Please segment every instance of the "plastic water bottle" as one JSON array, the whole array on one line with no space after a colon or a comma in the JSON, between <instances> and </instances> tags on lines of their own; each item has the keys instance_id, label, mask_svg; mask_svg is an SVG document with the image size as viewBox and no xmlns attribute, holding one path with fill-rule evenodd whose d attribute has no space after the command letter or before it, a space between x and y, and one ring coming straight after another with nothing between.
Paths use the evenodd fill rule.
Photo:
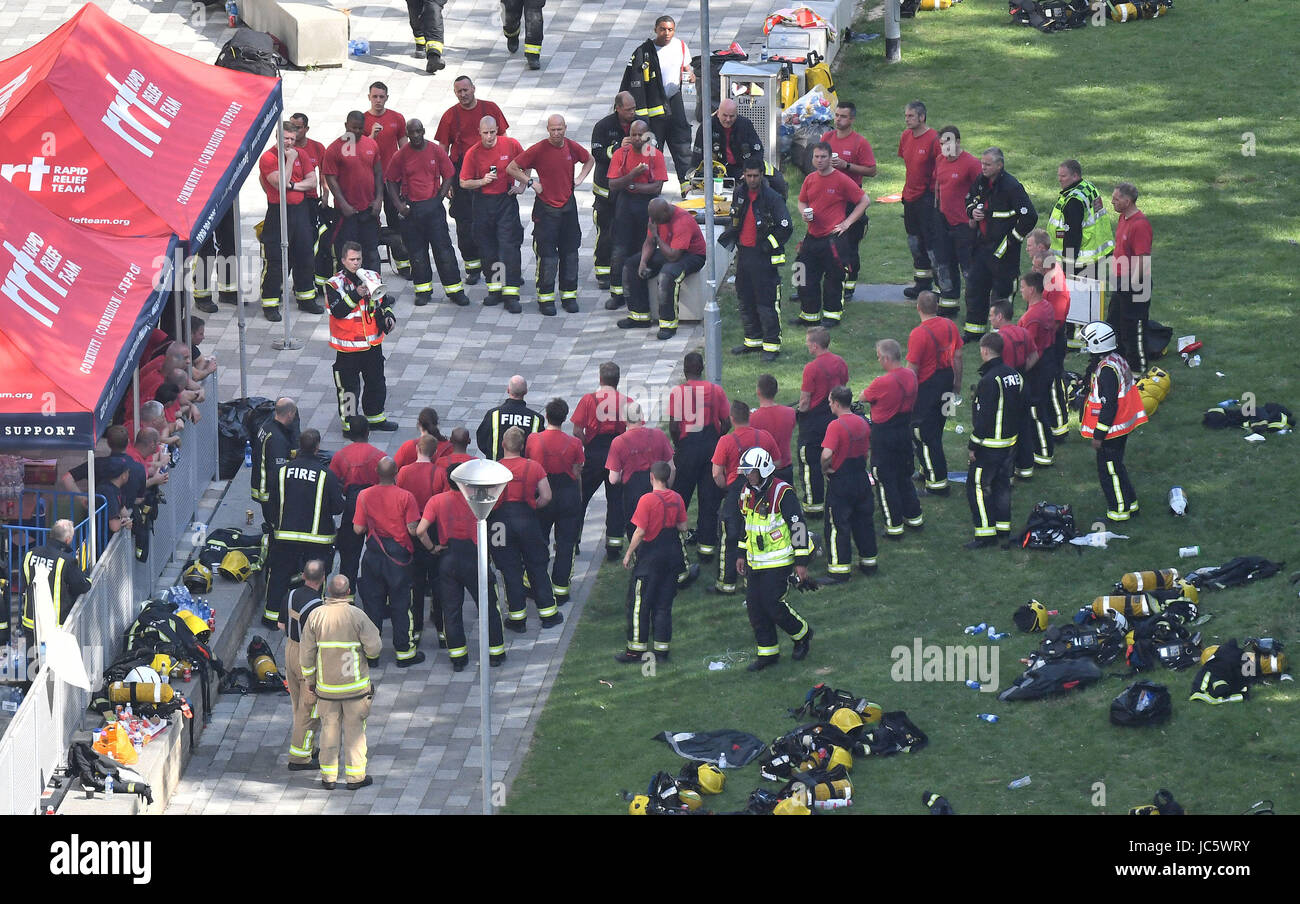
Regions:
<instances>
[{"instance_id":1,"label":"plastic water bottle","mask_svg":"<svg viewBox=\"0 0 1300 904\"><path fill-rule=\"evenodd\" d=\"M1187 507L1187 500L1182 486L1175 486L1169 491L1168 503L1174 515L1179 516L1185 515Z\"/></svg>"},{"instance_id":2,"label":"plastic water bottle","mask_svg":"<svg viewBox=\"0 0 1300 904\"><path fill-rule=\"evenodd\" d=\"M252 464L252 458L251 441L246 440L244 454L244 467L251 468Z\"/></svg>"},{"instance_id":3,"label":"plastic water bottle","mask_svg":"<svg viewBox=\"0 0 1300 904\"><path fill-rule=\"evenodd\" d=\"M987 628L986 634L990 639L995 637L998 632L994 626L990 624Z\"/></svg>"},{"instance_id":4,"label":"plastic water bottle","mask_svg":"<svg viewBox=\"0 0 1300 904\"><path fill-rule=\"evenodd\" d=\"M989 640L998 641L1011 637L1010 632L999 632L997 633L989 633L988 636Z\"/></svg>"},{"instance_id":5,"label":"plastic water bottle","mask_svg":"<svg viewBox=\"0 0 1300 904\"><path fill-rule=\"evenodd\" d=\"M1179 554L1180 558L1189 558L1198 556L1200 552L1199 546L1188 546L1179 548Z\"/></svg>"},{"instance_id":6,"label":"plastic water bottle","mask_svg":"<svg viewBox=\"0 0 1300 904\"><path fill-rule=\"evenodd\" d=\"M720 770L725 770L729 768L725 751L720 754L718 766Z\"/></svg>"},{"instance_id":7,"label":"plastic water bottle","mask_svg":"<svg viewBox=\"0 0 1300 904\"><path fill-rule=\"evenodd\" d=\"M112 800L114 793L114 778L112 775L108 775L105 780L104 791L104 796L106 800Z\"/></svg>"},{"instance_id":8,"label":"plastic water bottle","mask_svg":"<svg viewBox=\"0 0 1300 904\"><path fill-rule=\"evenodd\" d=\"M228 17L228 23L229 27L237 27L238 15L238 7L235 0L229 0L225 3L225 7Z\"/></svg>"},{"instance_id":9,"label":"plastic water bottle","mask_svg":"<svg viewBox=\"0 0 1300 904\"><path fill-rule=\"evenodd\" d=\"M973 679L969 679L964 682L965 686L973 690L981 690L981 685L979 681Z\"/></svg>"},{"instance_id":10,"label":"plastic water bottle","mask_svg":"<svg viewBox=\"0 0 1300 904\"><path fill-rule=\"evenodd\" d=\"M989 713L981 713L977 714L977 718L988 723L996 723L1000 720L997 715Z\"/></svg>"},{"instance_id":11,"label":"plastic water bottle","mask_svg":"<svg viewBox=\"0 0 1300 904\"><path fill-rule=\"evenodd\" d=\"M964 633L968 635L973 635L983 633L988 627L987 623L982 622L977 625L968 626L964 629Z\"/></svg>"},{"instance_id":12,"label":"plastic water bottle","mask_svg":"<svg viewBox=\"0 0 1300 904\"><path fill-rule=\"evenodd\" d=\"M1017 789L1022 788L1031 784L1031 776L1026 775L1009 783L1008 789Z\"/></svg>"}]
</instances>

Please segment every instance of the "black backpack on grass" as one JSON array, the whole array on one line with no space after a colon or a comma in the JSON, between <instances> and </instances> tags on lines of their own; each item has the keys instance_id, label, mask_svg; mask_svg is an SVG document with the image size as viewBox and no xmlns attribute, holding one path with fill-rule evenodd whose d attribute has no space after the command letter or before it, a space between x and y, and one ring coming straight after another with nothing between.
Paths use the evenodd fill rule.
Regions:
<instances>
[{"instance_id":1,"label":"black backpack on grass","mask_svg":"<svg viewBox=\"0 0 1300 904\"><path fill-rule=\"evenodd\" d=\"M1027 520L1026 526L1020 536L1022 549L1053 549L1066 543L1076 536L1075 522L1071 506L1052 504L1044 501L1036 504Z\"/></svg>"},{"instance_id":2,"label":"black backpack on grass","mask_svg":"<svg viewBox=\"0 0 1300 904\"><path fill-rule=\"evenodd\" d=\"M1112 701L1109 718L1112 724L1130 726L1164 723L1172 713L1172 698L1166 686L1147 681L1138 681L1128 687Z\"/></svg>"},{"instance_id":3,"label":"black backpack on grass","mask_svg":"<svg viewBox=\"0 0 1300 904\"><path fill-rule=\"evenodd\" d=\"M1045 33L1071 29L1086 25L1092 14L1091 6L1089 0L1009 0L1009 12L1015 23L1034 27Z\"/></svg>"}]
</instances>

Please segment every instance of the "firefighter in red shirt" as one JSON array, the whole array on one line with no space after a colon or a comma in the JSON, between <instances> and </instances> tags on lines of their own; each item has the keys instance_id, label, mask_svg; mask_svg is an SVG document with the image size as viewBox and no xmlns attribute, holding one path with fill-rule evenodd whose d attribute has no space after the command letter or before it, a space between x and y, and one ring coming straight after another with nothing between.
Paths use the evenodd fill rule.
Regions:
<instances>
[{"instance_id":1,"label":"firefighter in red shirt","mask_svg":"<svg viewBox=\"0 0 1300 904\"><path fill-rule=\"evenodd\" d=\"M1071 297L1063 266L1056 254L1050 250L1046 230L1035 229L1026 240L1026 247L1034 272L1042 274L1044 279L1044 297L1052 306L1057 328L1053 351L1057 378L1052 387L1051 402L1053 421L1052 431L1058 443L1069 433L1069 414L1064 375L1066 358L1069 347L1081 347L1075 333L1075 325L1068 321Z\"/></svg>"},{"instance_id":2,"label":"firefighter in red shirt","mask_svg":"<svg viewBox=\"0 0 1300 904\"><path fill-rule=\"evenodd\" d=\"M574 436L583 443L584 465L581 479L583 520L591 499L598 488L604 487L606 506L606 553L609 560L617 559L625 541L624 534L625 519L622 509L622 489L610 484L606 461L612 440L626 430L625 407L632 400L617 390L621 371L615 362L604 362L599 366L598 390L582 396L571 417Z\"/></svg>"},{"instance_id":3,"label":"firefighter in red shirt","mask_svg":"<svg viewBox=\"0 0 1300 904\"><path fill-rule=\"evenodd\" d=\"M943 315L955 317L960 309L959 302L963 277L968 279L975 236L966 207L966 199L971 187L982 173L979 159L962 149L959 129L949 124L938 131L941 153L936 162L934 173L934 190L937 213L935 218L934 245L935 270L940 293L939 309Z\"/></svg>"},{"instance_id":4,"label":"firefighter in red shirt","mask_svg":"<svg viewBox=\"0 0 1300 904\"><path fill-rule=\"evenodd\" d=\"M796 407L799 430L799 457L801 482L803 493L801 499L803 512L810 515L823 513L824 483L820 463L821 450L826 428L833 419L828 402L830 390L836 386L849 384L848 367L843 358L829 351L830 331L824 327L815 327L807 331L806 347L812 359L803 369L800 399Z\"/></svg>"},{"instance_id":5,"label":"firefighter in red shirt","mask_svg":"<svg viewBox=\"0 0 1300 904\"><path fill-rule=\"evenodd\" d=\"M901 133L897 155L905 164L905 183L902 194L904 223L914 267L914 284L903 290L905 296L914 300L923 291L933 288L937 218L934 198L935 166L942 153L938 134L927 125L927 109L922 101L913 101L905 107L905 130Z\"/></svg>"},{"instance_id":6,"label":"firefighter in red shirt","mask_svg":"<svg viewBox=\"0 0 1300 904\"><path fill-rule=\"evenodd\" d=\"M728 398L721 387L703 379L703 356L697 352L690 352L683 359L684 381L670 391L668 399L669 432L675 451L671 456L676 472L674 487L688 508L697 489L699 493L696 530L688 536L687 542L697 544L701 561L709 561L716 552L718 537L717 519L721 497L711 477L710 459L717 445L719 436L727 431Z\"/></svg>"},{"instance_id":7,"label":"firefighter in red shirt","mask_svg":"<svg viewBox=\"0 0 1300 904\"><path fill-rule=\"evenodd\" d=\"M750 410L748 404L740 400L733 400L730 405L730 420L732 431L718 439L711 460L711 481L721 493L722 501L718 516L720 554L717 580L714 585L706 588L706 593L731 594L736 592L737 578L736 565L737 553L743 555L745 547L745 527L739 508L739 497L746 484L739 474L738 467L744 452L751 448L762 448L775 462L779 454L775 439L766 431L750 426Z\"/></svg>"},{"instance_id":8,"label":"firefighter in red shirt","mask_svg":"<svg viewBox=\"0 0 1300 904\"><path fill-rule=\"evenodd\" d=\"M554 528L555 550L551 574L551 582L556 604L561 606L569 602L571 573L582 526L582 496L581 477L585 463L582 443L573 436L564 432L563 426L570 409L564 399L554 398L544 407L547 426L542 432L529 434L525 444L525 456L541 465L552 495L551 502L537 513L544 545L549 548Z\"/></svg>"},{"instance_id":9,"label":"firefighter in red shirt","mask_svg":"<svg viewBox=\"0 0 1300 904\"><path fill-rule=\"evenodd\" d=\"M283 124L284 136L286 221L284 232L287 237L289 254L288 260L294 288L294 296L300 310L318 315L324 310L316 300L310 216L310 208L305 202L305 192L315 187L317 176L307 165L295 144L297 128L290 119ZM261 298L264 316L271 322L281 322L280 306L283 281L280 214L279 151L271 147L259 159L260 183L267 197L267 212L261 234L263 269Z\"/></svg>"},{"instance_id":10,"label":"firefighter in red shirt","mask_svg":"<svg viewBox=\"0 0 1300 904\"><path fill-rule=\"evenodd\" d=\"M672 465L673 451L666 435L659 429L645 425L642 410L639 404L629 400L624 413L627 429L612 442L606 461L610 483L622 488L622 510L628 520L623 528L625 537L630 537L634 529L629 518L635 511L641 496L650 491L649 467L656 460L668 460L675 476L675 469ZM669 485L674 482L670 476Z\"/></svg>"},{"instance_id":11,"label":"firefighter in red shirt","mask_svg":"<svg viewBox=\"0 0 1300 904\"><path fill-rule=\"evenodd\" d=\"M365 418L358 414L344 421L348 429L345 434L351 441L331 457L329 469L338 478L344 492L344 507L335 544L340 558L339 573L349 578L350 584L354 584L358 572L363 542L353 529L356 501L361 490L374 485L378 482L376 466L385 453L368 442L370 427Z\"/></svg>"},{"instance_id":12,"label":"firefighter in red shirt","mask_svg":"<svg viewBox=\"0 0 1300 904\"><path fill-rule=\"evenodd\" d=\"M425 654L417 649L411 614L411 571L414 546L412 539L420 520L415 498L410 492L394 485L398 469L391 458L385 456L376 465L377 484L361 491L357 497L352 531L366 537L358 589L366 614L381 632L385 616L392 621L396 665L403 668L425 661Z\"/></svg>"},{"instance_id":13,"label":"firefighter in red shirt","mask_svg":"<svg viewBox=\"0 0 1300 904\"><path fill-rule=\"evenodd\" d=\"M877 359L885 373L876 379L862 392L861 400L871 404L871 420L874 436L872 443L872 472L880 488L882 512L888 536L898 540L904 533L904 525L916 529L923 528L923 517L915 486L911 481L912 453L910 424L918 390L917 375L903 364L901 350L896 340L886 339L876 342Z\"/></svg>"},{"instance_id":14,"label":"firefighter in red shirt","mask_svg":"<svg viewBox=\"0 0 1300 904\"><path fill-rule=\"evenodd\" d=\"M453 90L458 102L443 113L433 139L447 150L457 174L461 174L463 161L469 149L480 141L480 124L484 116L492 116L500 136L505 137L509 127L508 120L494 102L476 99L474 82L467 76L461 75L453 81ZM466 270L466 285L475 285L479 281L482 265L481 255L474 235L473 201L475 192L461 190L458 181L453 188L448 212L457 224L456 235L457 245Z\"/></svg>"},{"instance_id":15,"label":"firefighter in red shirt","mask_svg":"<svg viewBox=\"0 0 1300 904\"><path fill-rule=\"evenodd\" d=\"M1132 368L1140 372L1145 371L1147 364L1145 343L1146 325L1149 315L1151 291L1151 260L1153 233L1150 221L1137 207L1138 189L1132 183L1122 182L1114 187L1111 204L1119 215L1115 230L1115 245L1112 260L1110 296L1107 309L1107 321L1116 331L1119 350Z\"/></svg>"},{"instance_id":16,"label":"firefighter in red shirt","mask_svg":"<svg viewBox=\"0 0 1300 904\"><path fill-rule=\"evenodd\" d=\"M1140 395L1135 389L1132 372L1123 356L1117 352L1117 338L1110 324L1094 321L1083 328L1081 335L1092 358L1089 369L1090 388L1081 417L1080 432L1083 437L1090 440L1096 455L1099 480L1108 506L1107 519L1118 522L1126 521L1140 509L1124 463L1124 457L1128 435L1148 419Z\"/></svg>"},{"instance_id":17,"label":"firefighter in red shirt","mask_svg":"<svg viewBox=\"0 0 1300 904\"><path fill-rule=\"evenodd\" d=\"M669 203L662 198L654 198L649 205L649 226L639 255L629 256L624 265L623 283L627 300L629 317L617 321L618 328L649 328L651 324L649 305L649 280L659 274L657 306L659 323L658 339L665 340L674 337L678 326L678 304L681 286L686 277L702 269L706 259L705 239L693 216L688 212Z\"/></svg>"},{"instance_id":18,"label":"firefighter in red shirt","mask_svg":"<svg viewBox=\"0 0 1300 904\"><path fill-rule=\"evenodd\" d=\"M364 132L377 143L380 152L379 159L382 168L386 170L396 154L407 142L407 123L402 114L387 108L388 88L383 82L376 81L369 86L368 93L370 108L364 115ZM393 269L403 278L410 278L410 264L398 221L398 209L381 185L377 188L381 196L385 222L388 227L390 258Z\"/></svg>"},{"instance_id":19,"label":"firefighter in red shirt","mask_svg":"<svg viewBox=\"0 0 1300 904\"><path fill-rule=\"evenodd\" d=\"M417 417L417 436L404 441L393 457L399 468L399 472L408 465L416 461L419 441L428 435L434 437L436 444L429 460L435 463L441 458L450 453L452 449L450 441L439 431L439 416L437 410L431 407L424 407Z\"/></svg>"},{"instance_id":20,"label":"firefighter in red shirt","mask_svg":"<svg viewBox=\"0 0 1300 904\"><path fill-rule=\"evenodd\" d=\"M849 233L858 220L863 220L871 199L852 178L832 168L831 145L822 141L813 145L811 153L814 170L805 177L799 193L800 212L807 225L807 234L799 246L796 275L802 277L796 281L801 304L800 314L790 324L812 326L825 321L828 326L837 326L843 316L844 286L849 260L845 247Z\"/></svg>"},{"instance_id":21,"label":"firefighter in red shirt","mask_svg":"<svg viewBox=\"0 0 1300 904\"><path fill-rule=\"evenodd\" d=\"M613 209L611 221L613 234L609 270L611 294L605 305L606 310L615 310L624 305L623 268L628 256L639 250L649 224L648 208L651 201L660 195L667 176L664 154L652 145L653 136L644 120L635 120L630 126L627 142L610 154L606 178Z\"/></svg>"},{"instance_id":22,"label":"firefighter in red shirt","mask_svg":"<svg viewBox=\"0 0 1300 904\"><path fill-rule=\"evenodd\" d=\"M650 466L651 491L640 499L631 520L635 528L623 560L624 568L632 571L627 598L627 641L625 650L614 656L619 663L638 663L645 658L653 636L653 653L657 661L666 661L669 657L672 634L672 607L678 583L673 576L682 571L685 563L684 540L687 529L686 505L675 491L667 488L673 471L667 461L655 461Z\"/></svg>"},{"instance_id":23,"label":"firefighter in red shirt","mask_svg":"<svg viewBox=\"0 0 1300 904\"><path fill-rule=\"evenodd\" d=\"M382 155L378 144L365 134L365 115L360 111L350 111L345 120L345 135L335 140L326 150L321 170L340 217L331 235L335 260L342 261L342 244L348 240L359 243L363 251L362 266L377 273L380 267L379 246L379 215L383 202Z\"/></svg>"},{"instance_id":24,"label":"firefighter in red shirt","mask_svg":"<svg viewBox=\"0 0 1300 904\"><path fill-rule=\"evenodd\" d=\"M442 601L442 615L447 638L448 655L454 671L463 671L469 662L464 624L463 603L466 590L478 605L477 541L479 524L459 488L445 491L430 498L425 507L416 530L417 537L427 551L440 556L440 597ZM494 667L504 663L506 654L494 572L488 569L488 632L490 664Z\"/></svg>"},{"instance_id":25,"label":"firefighter in red shirt","mask_svg":"<svg viewBox=\"0 0 1300 904\"><path fill-rule=\"evenodd\" d=\"M838 584L847 582L851 576L853 543L857 544L859 555L858 569L865 575L874 574L878 569L877 548L873 518L873 493L867 473L867 464L871 446L871 427L866 418L852 411L852 393L848 386L837 386L829 393L830 409L835 418L827 428L819 463L827 482L826 519L829 576L819 583Z\"/></svg>"},{"instance_id":26,"label":"firefighter in red shirt","mask_svg":"<svg viewBox=\"0 0 1300 904\"><path fill-rule=\"evenodd\" d=\"M870 142L854 130L856 106L853 102L840 100L834 111L834 128L823 133L820 140L831 147L831 166L856 180L861 187L865 178L874 178L877 172L877 162ZM844 303L851 301L856 288L860 265L859 247L867 228L867 219L864 215L843 236L845 275L843 290Z\"/></svg>"},{"instance_id":27,"label":"firefighter in red shirt","mask_svg":"<svg viewBox=\"0 0 1300 904\"><path fill-rule=\"evenodd\" d=\"M954 323L938 315L939 297L931 291L923 291L918 297L917 308L921 323L910 332L907 344L907 365L917 377L917 394L911 424L914 449L928 495L945 496L949 494L948 465L943 446L943 433L945 422L957 402L963 367L962 352L963 345L959 330Z\"/></svg>"},{"instance_id":28,"label":"firefighter in red shirt","mask_svg":"<svg viewBox=\"0 0 1300 904\"><path fill-rule=\"evenodd\" d=\"M461 426L453 429L449 438L451 450L448 454L435 461L435 465L433 477L433 491L434 495L456 487L449 475L458 465L477 458L467 452L471 437L466 427Z\"/></svg>"},{"instance_id":29,"label":"firefighter in red shirt","mask_svg":"<svg viewBox=\"0 0 1300 904\"><path fill-rule=\"evenodd\" d=\"M446 220L444 201L451 188L455 170L446 152L435 143L426 140L421 120L411 119L406 126L408 141L387 163L385 175L388 200L397 214L397 224L411 260L411 274L417 306L428 305L432 294L432 274L429 261L430 249L445 293L450 301L459 306L467 306L469 302L465 295Z\"/></svg>"},{"instance_id":30,"label":"firefighter in red shirt","mask_svg":"<svg viewBox=\"0 0 1300 904\"><path fill-rule=\"evenodd\" d=\"M505 171L511 177L532 187L538 193L532 211L534 244L538 257L536 281L540 314L554 317L556 281L558 277L562 309L569 313L578 313L577 292L579 269L579 250L582 235L576 205L575 188L584 182L596 163L589 152L579 144L567 138L565 118L557 114L549 117L547 123L548 138L531 146L508 163ZM535 169L541 185L527 175L527 171ZM574 165L582 166L575 178Z\"/></svg>"},{"instance_id":31,"label":"firefighter in red shirt","mask_svg":"<svg viewBox=\"0 0 1300 904\"><path fill-rule=\"evenodd\" d=\"M539 463L522 457L525 444L525 432L517 426L506 431L502 441L504 454L500 461L514 476L501 495L490 519L489 532L504 531L504 542L492 544L492 558L505 583L508 611L506 627L518 633L526 631L527 612L525 598L526 582L536 604L542 628L556 627L563 622L563 615L558 612L547 568L548 546L541 534L536 509L550 505L552 495L545 472Z\"/></svg>"},{"instance_id":32,"label":"firefighter in red shirt","mask_svg":"<svg viewBox=\"0 0 1300 904\"><path fill-rule=\"evenodd\" d=\"M777 380L771 374L763 374L758 377L756 393L759 403L758 407L750 411L750 426L768 431L773 437L779 453L774 458L777 477L789 484L794 484L791 443L798 413L792 406L777 404L775 400L779 389Z\"/></svg>"},{"instance_id":33,"label":"firefighter in red shirt","mask_svg":"<svg viewBox=\"0 0 1300 904\"><path fill-rule=\"evenodd\" d=\"M507 312L518 315L522 310L519 299L522 282L521 247L524 233L517 198L526 186L507 175L506 168L523 149L514 138L499 135L496 120L490 116L483 116L479 129L480 141L467 151L460 170L459 187L466 193L472 192L472 209L475 243L481 257L481 265L488 274L486 307L503 303Z\"/></svg>"},{"instance_id":34,"label":"firefighter in red shirt","mask_svg":"<svg viewBox=\"0 0 1300 904\"><path fill-rule=\"evenodd\" d=\"M1052 387L1058 376L1055 349L1057 326L1052 305L1043 296L1043 274L1031 272L1022 275L1019 290L1029 306L1017 323L1028 333L1037 357L1033 364L1026 364L1026 389L1029 399L1029 419L1022 424L1017 451L1017 477L1032 477L1034 466L1049 467L1053 465L1055 445L1053 432L1054 420L1051 397Z\"/></svg>"},{"instance_id":35,"label":"firefighter in red shirt","mask_svg":"<svg viewBox=\"0 0 1300 904\"><path fill-rule=\"evenodd\" d=\"M338 217L337 213L329 205L331 198L321 170L327 148L321 143L308 137L309 129L309 117L303 113L295 113L290 118L298 128L295 144L306 171L316 172L317 186L306 191L306 202L309 210L315 262L314 278L318 292L323 294L325 281L336 271L329 234Z\"/></svg>"},{"instance_id":36,"label":"firefighter in red shirt","mask_svg":"<svg viewBox=\"0 0 1300 904\"><path fill-rule=\"evenodd\" d=\"M439 560L425 550L423 545L417 545L414 550L411 574L412 614L415 643L419 643L423 632L425 599L431 592L433 597L430 614L439 638L439 648L445 647L445 634L442 623L438 586ZM433 480L436 466L434 460L440 444L437 438L426 433L416 442L417 456L415 461L399 467L396 482L397 486L410 492L415 499L417 510L422 512L429 499L434 495Z\"/></svg>"}]
</instances>

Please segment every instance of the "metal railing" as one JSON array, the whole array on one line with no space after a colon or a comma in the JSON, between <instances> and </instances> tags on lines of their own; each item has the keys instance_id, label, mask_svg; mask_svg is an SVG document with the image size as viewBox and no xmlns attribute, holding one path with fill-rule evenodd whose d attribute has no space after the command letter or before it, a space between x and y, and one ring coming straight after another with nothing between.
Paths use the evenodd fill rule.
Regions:
<instances>
[{"instance_id":1,"label":"metal railing","mask_svg":"<svg viewBox=\"0 0 1300 904\"><path fill-rule=\"evenodd\" d=\"M74 536L71 543L83 568L92 560L89 554L90 516L86 515L86 494L50 489L25 489L17 501L21 512L16 521L0 525L4 547L4 576L7 580L5 601L11 605L14 600L20 600L25 590L22 568L23 559L28 551L45 544L55 521L66 518L74 521ZM108 538L108 514L105 496L96 494L95 526L98 544L103 550Z\"/></svg>"},{"instance_id":2,"label":"metal railing","mask_svg":"<svg viewBox=\"0 0 1300 904\"><path fill-rule=\"evenodd\" d=\"M182 435L180 455L165 486L166 503L160 507L151 538L149 561L138 562L131 531L121 531L110 539L91 574L91 589L77 600L63 627L78 639L92 689L99 686L104 666L120 653L124 634L159 578L178 557L177 548L190 533L190 523L201 499L216 474L218 457L216 374L205 380L205 401L200 404L200 422L188 425ZM0 814L35 814L42 790L56 768L66 761L67 750L89 705L91 693L55 678L48 668L36 673L29 690L0 740ZM21 531L47 531L60 510L47 507L44 526L18 525ZM26 669L22 644L10 649L10 661L14 671ZM98 514L103 517L102 536L107 536L107 518L102 503ZM74 544L81 544L85 538L80 532ZM33 545L44 542L43 534Z\"/></svg>"},{"instance_id":3,"label":"metal railing","mask_svg":"<svg viewBox=\"0 0 1300 904\"><path fill-rule=\"evenodd\" d=\"M66 760L67 747L89 704L91 693L56 678L48 668L38 672L0 742L0 812L8 814L30 814L36 812L42 790L56 767ZM120 532L112 537L91 575L92 588L78 599L63 627L78 639L92 688L99 685L104 664L118 653L123 633L139 609L133 576L134 546L129 532ZM25 668L24 650L21 644L14 648L15 669Z\"/></svg>"}]
</instances>

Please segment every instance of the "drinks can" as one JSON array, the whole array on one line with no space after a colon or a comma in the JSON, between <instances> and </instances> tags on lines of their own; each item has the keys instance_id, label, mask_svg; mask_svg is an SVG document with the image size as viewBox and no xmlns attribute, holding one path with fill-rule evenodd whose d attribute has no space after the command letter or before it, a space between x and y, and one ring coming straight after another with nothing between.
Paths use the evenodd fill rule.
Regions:
<instances>
[{"instance_id":1,"label":"drinks can","mask_svg":"<svg viewBox=\"0 0 1300 904\"><path fill-rule=\"evenodd\" d=\"M246 516L246 525L251 526L254 522L254 512L252 509L248 509L245 514Z\"/></svg>"},{"instance_id":2,"label":"drinks can","mask_svg":"<svg viewBox=\"0 0 1300 904\"><path fill-rule=\"evenodd\" d=\"M1180 558L1189 558L1198 556L1200 552L1199 546L1188 546L1179 548L1179 554Z\"/></svg>"}]
</instances>

